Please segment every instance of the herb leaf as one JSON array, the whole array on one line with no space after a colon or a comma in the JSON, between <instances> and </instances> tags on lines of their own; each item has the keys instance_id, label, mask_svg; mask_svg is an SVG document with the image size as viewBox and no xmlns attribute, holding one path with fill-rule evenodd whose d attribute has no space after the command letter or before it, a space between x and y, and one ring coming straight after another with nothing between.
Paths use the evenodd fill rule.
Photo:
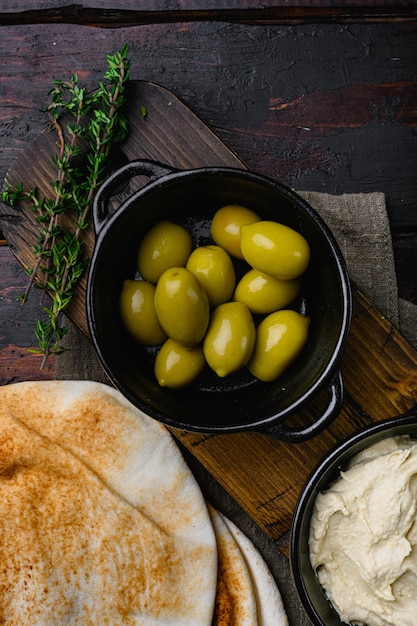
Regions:
<instances>
[{"instance_id":1,"label":"herb leaf","mask_svg":"<svg viewBox=\"0 0 417 626\"><path fill-rule=\"evenodd\" d=\"M102 182L113 143L125 141L128 130L127 121L121 111L125 98L125 86L128 80L131 63L128 58L128 46L124 45L120 50L107 56L107 70L95 91L89 93L85 87L79 85L78 75L73 74L68 81L55 80L49 93L50 103L46 110L50 121L50 129L56 132L58 152L51 157L57 171L55 180L51 181L52 199L38 198L37 189L25 190L22 182L13 187L7 179L1 194L1 200L13 206L24 201L35 214L39 229L38 239L33 248L36 260L34 268L28 270L29 282L26 290L20 299L24 305L33 286L39 287L49 294L51 301L50 307L42 306L45 319L38 319L35 330L38 347L30 351L43 355L42 368L50 354L58 355L64 351L61 341L68 329L62 324L62 314L71 302L74 288L84 272L88 262L79 235L88 225L88 219L95 192ZM80 141L87 144L85 164L81 167L76 158L81 154ZM63 127L63 115L70 118ZM144 118L147 111L142 105L141 112Z\"/></svg>"}]
</instances>

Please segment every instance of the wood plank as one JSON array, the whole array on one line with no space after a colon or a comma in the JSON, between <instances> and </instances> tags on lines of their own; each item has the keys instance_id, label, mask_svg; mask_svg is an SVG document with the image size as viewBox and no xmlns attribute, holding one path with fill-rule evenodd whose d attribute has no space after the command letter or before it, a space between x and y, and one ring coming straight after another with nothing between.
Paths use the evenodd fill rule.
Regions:
<instances>
[{"instance_id":1,"label":"wood plank","mask_svg":"<svg viewBox=\"0 0 417 626\"><path fill-rule=\"evenodd\" d=\"M22 382L29 380L51 380L53 377L55 361L53 356L48 362L44 368L39 369L39 357L29 352L27 348L14 344L9 344L5 347L0 349L0 359L1 363L0 376L0 385Z\"/></svg>"},{"instance_id":2,"label":"wood plank","mask_svg":"<svg viewBox=\"0 0 417 626\"><path fill-rule=\"evenodd\" d=\"M355 302L352 329L342 364L346 388L346 399L342 412L326 431L305 443L288 445L264 434L250 433L217 436L175 432L180 441L215 477L251 516L267 535L277 541L284 553L288 547L288 535L293 509L301 487L309 472L322 456L338 441L360 427L378 420L400 414L414 406L417 400L417 353L396 330L363 295L355 291ZM128 115L132 132L117 156L114 165L135 158L145 157L160 160L175 167L195 167L207 165L230 165L244 168L245 164L217 135L178 98L167 89L144 81L131 84ZM50 157L55 141L51 134L43 133L24 152L9 172L12 183L24 179L29 186L36 182L42 193L48 193L52 171ZM35 234L33 217L18 207L14 209L0 205L0 216L6 236L23 266L32 263L30 244ZM84 282L68 315L83 331L87 332L84 307ZM323 399L324 392L310 406L292 418L291 422L311 420ZM87 247L91 249L95 241L90 227L85 240ZM144 121L139 114L139 104L147 106L148 116Z\"/></svg>"},{"instance_id":3,"label":"wood plank","mask_svg":"<svg viewBox=\"0 0 417 626\"><path fill-rule=\"evenodd\" d=\"M0 386L11 383L37 379L49 379L53 377L55 362L53 356L44 369L40 370L40 358L29 351L37 345L34 335L34 324L39 311L39 302L40 292L32 293L26 305L22 307L18 299L25 290L28 278L26 274L8 246L0 244L0 300L1 304L0 327Z\"/></svg>"},{"instance_id":4,"label":"wood plank","mask_svg":"<svg viewBox=\"0 0 417 626\"><path fill-rule=\"evenodd\" d=\"M383 7L397 8L400 3L396 0L336 0L295 0L291 1L285 0L263 0L262 5L256 0L176 0L175 9L184 11L226 9L244 12L249 9L269 10L285 8L292 10L306 7L327 8L342 8L349 9L354 7L365 10L370 7L378 8ZM99 10L128 9L132 10L132 0L92 0L69 3L64 0L37 0L34 11L43 12L48 9L58 10L68 6L78 7L79 9L88 7ZM172 0L141 0L139 11L173 11ZM16 12L28 10L28 0L2 0L1 9L5 12ZM401 6L411 8L415 5L414 0L402 0Z\"/></svg>"},{"instance_id":5,"label":"wood plank","mask_svg":"<svg viewBox=\"0 0 417 626\"><path fill-rule=\"evenodd\" d=\"M417 18L417 8L411 4L391 5L377 5L369 2L361 5L350 4L342 6L304 5L289 6L283 3L271 7L255 8L248 6L244 8L218 8L198 8L135 10L113 6L110 10L73 4L60 7L9 12L0 12L0 25L49 24L66 23L101 28L122 28L142 25L196 22L228 22L246 24L282 24L293 25L307 23L357 23L415 22Z\"/></svg>"}]
</instances>

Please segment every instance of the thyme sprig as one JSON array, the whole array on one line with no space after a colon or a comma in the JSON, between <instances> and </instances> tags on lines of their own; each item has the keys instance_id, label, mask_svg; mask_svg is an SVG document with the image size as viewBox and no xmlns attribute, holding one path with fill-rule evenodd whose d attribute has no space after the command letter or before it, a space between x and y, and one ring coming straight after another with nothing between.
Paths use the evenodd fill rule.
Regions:
<instances>
[{"instance_id":1,"label":"thyme sprig","mask_svg":"<svg viewBox=\"0 0 417 626\"><path fill-rule=\"evenodd\" d=\"M121 50L107 56L107 70L95 91L89 93L85 86L79 86L77 74L73 74L69 81L55 80L49 93L50 103L46 110L50 121L50 126L57 134L57 153L51 157L56 167L56 178L51 182L52 198L38 198L37 189L25 190L22 182L14 187L7 180L0 199L11 205L24 201L35 214L39 229L38 239L33 248L35 256L35 267L27 270L30 277L26 290L20 300L25 303L33 286L39 287L50 295L51 305L42 307L46 317L37 321L35 331L38 347L30 351L43 355L42 368L50 354L60 355L65 349L61 342L68 329L62 322L62 314L72 300L74 287L83 274L88 262L80 236L82 231L87 228L89 215L93 199L98 186L102 183L112 146L127 137L127 122L121 110L125 100L125 87L128 80L131 63L128 59L128 46L124 45ZM85 161L80 165L80 155L84 155L86 145Z\"/></svg>"}]
</instances>

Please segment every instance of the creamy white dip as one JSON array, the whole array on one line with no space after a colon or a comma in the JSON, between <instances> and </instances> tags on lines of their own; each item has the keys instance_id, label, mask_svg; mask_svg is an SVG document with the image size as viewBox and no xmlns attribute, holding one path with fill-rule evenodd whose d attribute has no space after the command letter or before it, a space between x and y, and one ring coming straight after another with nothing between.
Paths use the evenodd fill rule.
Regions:
<instances>
[{"instance_id":1,"label":"creamy white dip","mask_svg":"<svg viewBox=\"0 0 417 626\"><path fill-rule=\"evenodd\" d=\"M417 626L417 444L405 436L386 440L368 448L354 458L350 466L328 490L317 497L310 527L310 558L319 580L343 622L372 626Z\"/></svg>"}]
</instances>

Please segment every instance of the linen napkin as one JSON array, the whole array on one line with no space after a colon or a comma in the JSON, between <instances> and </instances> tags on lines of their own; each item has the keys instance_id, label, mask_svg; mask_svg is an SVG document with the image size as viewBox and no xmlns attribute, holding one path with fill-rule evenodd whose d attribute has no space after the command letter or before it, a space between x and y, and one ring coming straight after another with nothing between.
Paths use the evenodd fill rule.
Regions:
<instances>
[{"instance_id":1,"label":"linen napkin","mask_svg":"<svg viewBox=\"0 0 417 626\"><path fill-rule=\"evenodd\" d=\"M354 284L377 305L380 310L403 334L417 348L417 306L398 298L392 241L384 194L378 192L363 194L330 195L316 192L299 192L322 217L333 233L346 260L350 276ZM291 577L288 560L213 478L198 462L193 462L193 468L206 496L217 509L227 515L253 542L264 558L276 580L282 595L290 625L299 626L308 626L310 623L298 599ZM57 359L55 378L62 379L86 379L108 382L90 342L72 325L68 323L70 329L66 337L66 346L71 349Z\"/></svg>"}]
</instances>

